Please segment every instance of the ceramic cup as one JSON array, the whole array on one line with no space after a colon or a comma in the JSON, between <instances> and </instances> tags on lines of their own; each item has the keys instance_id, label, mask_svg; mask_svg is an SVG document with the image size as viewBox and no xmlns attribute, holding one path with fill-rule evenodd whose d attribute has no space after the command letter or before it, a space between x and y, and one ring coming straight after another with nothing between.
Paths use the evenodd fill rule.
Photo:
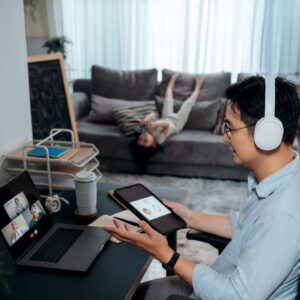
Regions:
<instances>
[{"instance_id":1,"label":"ceramic cup","mask_svg":"<svg viewBox=\"0 0 300 300\"><path fill-rule=\"evenodd\" d=\"M87 216L92 215L97 213L97 178L96 174L90 171L81 171L76 173L74 178L75 182L76 203L77 205L77 214L83 216Z\"/></svg>"}]
</instances>

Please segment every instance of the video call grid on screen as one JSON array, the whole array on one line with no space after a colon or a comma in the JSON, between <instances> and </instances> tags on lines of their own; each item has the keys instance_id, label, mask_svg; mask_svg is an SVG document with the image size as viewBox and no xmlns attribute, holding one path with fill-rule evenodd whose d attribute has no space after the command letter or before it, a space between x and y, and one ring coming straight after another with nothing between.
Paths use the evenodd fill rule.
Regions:
<instances>
[{"instance_id":1,"label":"video call grid on screen","mask_svg":"<svg viewBox=\"0 0 300 300\"><path fill-rule=\"evenodd\" d=\"M4 204L3 206L7 214L11 221L1 230L9 246L11 246L18 240L31 228L38 222L45 213L45 212L39 200L35 201L31 207L24 193L21 192L15 196Z\"/></svg>"}]
</instances>

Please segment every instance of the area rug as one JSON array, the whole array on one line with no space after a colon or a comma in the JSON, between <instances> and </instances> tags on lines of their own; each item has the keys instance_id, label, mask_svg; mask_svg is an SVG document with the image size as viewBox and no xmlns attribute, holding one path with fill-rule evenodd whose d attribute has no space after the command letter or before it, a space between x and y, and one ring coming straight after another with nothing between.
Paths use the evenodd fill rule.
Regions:
<instances>
[{"instance_id":1,"label":"area rug","mask_svg":"<svg viewBox=\"0 0 300 300\"><path fill-rule=\"evenodd\" d=\"M101 182L110 182L119 183L123 185L133 184L138 182L143 184L150 188L160 186L176 189L182 189L188 192L187 200L184 204L190 209L207 213L220 214L226 214L233 210L238 210L242 199L245 197L247 188L245 181L217 180L213 179L193 178L186 178L171 176L133 175L135 174L119 174L104 172ZM217 250L207 244L196 241L187 240L186 235L187 229L178 231L177 238L177 246L178 252L191 259L197 262L203 262L210 265L215 261L218 256ZM153 261L143 279L143 281L159 278L165 276L165 272L158 261L154 260Z\"/></svg>"}]
</instances>

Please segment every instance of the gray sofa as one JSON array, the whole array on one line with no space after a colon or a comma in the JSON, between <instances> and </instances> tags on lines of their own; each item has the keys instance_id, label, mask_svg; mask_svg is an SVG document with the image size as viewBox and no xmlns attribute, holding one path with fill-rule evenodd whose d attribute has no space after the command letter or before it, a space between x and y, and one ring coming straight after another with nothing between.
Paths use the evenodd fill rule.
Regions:
<instances>
[{"instance_id":1,"label":"gray sofa","mask_svg":"<svg viewBox=\"0 0 300 300\"><path fill-rule=\"evenodd\" d=\"M93 66L91 79L79 79L74 82L72 98L78 125L78 131L80 140L85 142L94 143L100 151L100 169L115 172L133 172L137 171L127 144L133 137L127 137L112 120L107 117L107 106L114 104L116 99L129 102L138 100L145 101L154 100L156 96L163 96L168 81L173 72L169 70L163 70L161 83L157 82L157 71L153 69L140 71L119 71ZM228 146L224 144L222 135L214 133L220 130L220 123L224 109L224 101L220 101L215 121L214 128L198 128L196 123L178 134L169 138L163 147L163 151L158 153L149 160L147 172L151 174L230 179L242 180L246 178L248 172L244 168L234 165ZM225 90L230 83L230 73L217 73L215 74L205 74L205 79L198 102L209 106L216 98L220 99L224 96ZM193 87L193 76L189 74L181 74L176 83L174 94L175 99L183 100L190 94ZM212 117L204 110L199 116L198 120ZM100 102L96 104L94 94L100 96ZM101 105L101 101L106 101L109 105ZM95 117L95 111L98 112L99 118Z\"/></svg>"}]
</instances>

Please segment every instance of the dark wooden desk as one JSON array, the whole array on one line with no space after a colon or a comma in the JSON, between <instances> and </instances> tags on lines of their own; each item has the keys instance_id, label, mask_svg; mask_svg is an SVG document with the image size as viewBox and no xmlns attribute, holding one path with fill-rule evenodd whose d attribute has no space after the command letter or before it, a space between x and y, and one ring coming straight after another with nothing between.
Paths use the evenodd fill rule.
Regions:
<instances>
[{"instance_id":1,"label":"dark wooden desk","mask_svg":"<svg viewBox=\"0 0 300 300\"><path fill-rule=\"evenodd\" d=\"M152 259L151 256L126 243L117 244L112 242L108 242L87 273L82 275L35 270L31 271L12 267L12 276L10 281L11 293L7 298L12 300L70 300L95 300L109 300L130 299L134 293L147 269ZM116 203L107 196L107 191L120 186L115 184L106 184L100 183L98 186L98 216L105 214L112 214L122 210ZM74 192L67 192L63 195L72 202L70 206L64 205L62 211L57 214L54 218L55 222L84 224L88 224L93 220L77 220L74 214L75 206L75 196ZM184 202L186 196L186 192L167 188L158 188L152 190L160 197L179 202Z\"/></svg>"}]
</instances>

